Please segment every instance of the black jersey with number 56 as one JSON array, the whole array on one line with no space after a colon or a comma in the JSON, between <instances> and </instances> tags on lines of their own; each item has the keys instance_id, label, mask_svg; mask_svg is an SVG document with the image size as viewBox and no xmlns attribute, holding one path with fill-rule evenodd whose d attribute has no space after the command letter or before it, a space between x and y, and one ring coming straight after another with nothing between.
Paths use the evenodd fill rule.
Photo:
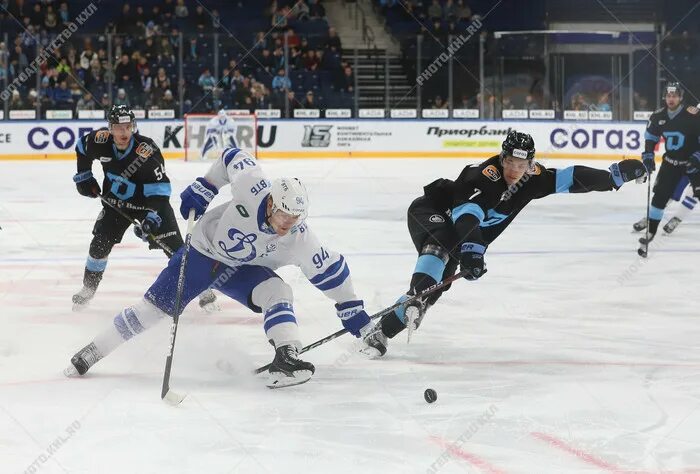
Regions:
<instances>
[{"instance_id":1,"label":"black jersey with number 56","mask_svg":"<svg viewBox=\"0 0 700 474\"><path fill-rule=\"evenodd\" d=\"M153 140L137 133L133 134L128 146L123 152L118 150L108 129L102 128L80 138L75 148L77 156L77 169L78 173L91 170L93 160L99 161L102 166L104 174L103 191L105 197L112 197L138 206L157 199L169 199L171 192L171 186L170 181L165 171L164 159L160 150Z\"/></svg>"}]
</instances>

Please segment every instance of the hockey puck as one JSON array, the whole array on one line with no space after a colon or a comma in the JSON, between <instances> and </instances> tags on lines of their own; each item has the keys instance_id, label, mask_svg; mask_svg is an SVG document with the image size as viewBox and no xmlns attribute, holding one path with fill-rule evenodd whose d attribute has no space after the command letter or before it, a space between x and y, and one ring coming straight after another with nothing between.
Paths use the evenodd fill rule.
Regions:
<instances>
[{"instance_id":1,"label":"hockey puck","mask_svg":"<svg viewBox=\"0 0 700 474\"><path fill-rule=\"evenodd\" d=\"M432 403L436 401L437 399L437 394L435 390L431 388L429 388L424 391L424 397L426 402L428 403Z\"/></svg>"}]
</instances>

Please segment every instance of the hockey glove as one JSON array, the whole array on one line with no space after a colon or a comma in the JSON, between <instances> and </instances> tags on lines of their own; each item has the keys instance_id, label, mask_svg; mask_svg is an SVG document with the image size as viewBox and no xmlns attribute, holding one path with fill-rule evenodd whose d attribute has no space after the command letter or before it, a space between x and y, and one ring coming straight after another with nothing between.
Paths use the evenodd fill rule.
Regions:
<instances>
[{"instance_id":1,"label":"hockey glove","mask_svg":"<svg viewBox=\"0 0 700 474\"><path fill-rule=\"evenodd\" d=\"M149 211L145 218L142 221L140 225L134 226L134 232L137 237L141 239L145 242L147 242L150 234L154 234L161 225L162 221L161 217L154 211Z\"/></svg>"},{"instance_id":2,"label":"hockey glove","mask_svg":"<svg viewBox=\"0 0 700 474\"><path fill-rule=\"evenodd\" d=\"M646 168L644 164L637 160L633 159L628 159L612 164L609 168L614 189L619 189L624 183L641 178L647 173Z\"/></svg>"},{"instance_id":3,"label":"hockey glove","mask_svg":"<svg viewBox=\"0 0 700 474\"><path fill-rule=\"evenodd\" d=\"M80 172L73 176L73 180L76 184L77 189L80 194L87 197L96 198L100 194L101 190L99 185L97 181L93 176L92 171L83 171L85 172Z\"/></svg>"},{"instance_id":4,"label":"hockey glove","mask_svg":"<svg viewBox=\"0 0 700 474\"><path fill-rule=\"evenodd\" d=\"M460 260L460 266L462 271L468 270L468 272L464 278L471 281L479 279L487 271L484 262L484 254L487 247L476 243L467 242L462 244Z\"/></svg>"},{"instance_id":5,"label":"hockey glove","mask_svg":"<svg viewBox=\"0 0 700 474\"><path fill-rule=\"evenodd\" d=\"M335 305L338 317L340 318L344 327L352 334L356 337L362 337L362 331L366 326L369 328L370 319L364 308L364 304L362 300L355 300L337 304Z\"/></svg>"},{"instance_id":6,"label":"hockey glove","mask_svg":"<svg viewBox=\"0 0 700 474\"><path fill-rule=\"evenodd\" d=\"M180 196L182 202L180 207L180 211L183 218L187 219L191 208L195 210L195 220L203 215L211 202L218 193L218 189L203 178L197 178L196 181L183 191Z\"/></svg>"},{"instance_id":7,"label":"hockey glove","mask_svg":"<svg viewBox=\"0 0 700 474\"><path fill-rule=\"evenodd\" d=\"M655 171L656 167L655 160L655 156L654 152L642 152L641 157L642 161L648 172L650 174Z\"/></svg>"}]
</instances>

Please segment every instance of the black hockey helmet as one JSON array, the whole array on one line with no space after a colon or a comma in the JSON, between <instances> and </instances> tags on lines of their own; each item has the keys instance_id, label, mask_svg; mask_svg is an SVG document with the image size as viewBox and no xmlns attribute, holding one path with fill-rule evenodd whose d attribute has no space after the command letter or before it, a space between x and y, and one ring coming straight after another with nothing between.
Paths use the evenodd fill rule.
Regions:
<instances>
[{"instance_id":1,"label":"black hockey helmet","mask_svg":"<svg viewBox=\"0 0 700 474\"><path fill-rule=\"evenodd\" d=\"M516 158L525 159L532 161L535 155L535 146L534 141L530 134L513 131L509 132L506 138L502 143L501 160L508 156L512 156Z\"/></svg>"},{"instance_id":2,"label":"black hockey helmet","mask_svg":"<svg viewBox=\"0 0 700 474\"><path fill-rule=\"evenodd\" d=\"M665 100L666 95L669 93L675 93L679 96L682 101L683 98L684 90L679 82L668 82L663 89L662 96L662 100Z\"/></svg>"},{"instance_id":3,"label":"black hockey helmet","mask_svg":"<svg viewBox=\"0 0 700 474\"><path fill-rule=\"evenodd\" d=\"M112 124L132 123L132 132L136 132L136 121L134 112L126 105L113 105L110 109L107 117L110 128Z\"/></svg>"}]
</instances>

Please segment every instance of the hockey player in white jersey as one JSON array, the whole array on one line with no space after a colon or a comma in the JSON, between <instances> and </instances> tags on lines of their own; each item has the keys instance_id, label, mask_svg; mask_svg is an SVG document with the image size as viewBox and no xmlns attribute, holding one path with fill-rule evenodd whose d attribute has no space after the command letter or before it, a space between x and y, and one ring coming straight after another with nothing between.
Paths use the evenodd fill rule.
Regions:
<instances>
[{"instance_id":1,"label":"hockey player in white jersey","mask_svg":"<svg viewBox=\"0 0 700 474\"><path fill-rule=\"evenodd\" d=\"M222 108L218 113L216 117L212 118L207 124L205 139L205 143L202 150L202 158L209 158L215 155L219 155L224 148L236 148L237 146L235 139L236 133L236 127L235 123L226 113Z\"/></svg>"},{"instance_id":2,"label":"hockey player in white jersey","mask_svg":"<svg viewBox=\"0 0 700 474\"><path fill-rule=\"evenodd\" d=\"M187 216L192 208L198 221L194 228L185 273L181 309L206 288L214 288L251 309L264 315L262 322L267 339L275 346L275 355L271 365L268 386L272 388L294 385L308 381L315 369L311 363L298 359L298 351L302 346L293 303L292 289L274 271L289 264L299 266L310 282L336 303L337 315L346 329L366 343L360 351L371 357L382 355L386 350L385 346L369 337L374 325L365 311L363 302L355 294L348 266L344 257L320 242L305 221L309 204L305 188L297 178L285 178L269 181L254 158L245 151L229 147L212 165L204 177L200 177L182 193L181 215ZM73 357L65 375L84 375L89 368L124 342L147 329L166 316L175 314L175 297L183 249L174 255L141 301L121 311L106 330ZM230 201L205 212L209 204L223 187L230 184L232 196Z\"/></svg>"}]
</instances>

